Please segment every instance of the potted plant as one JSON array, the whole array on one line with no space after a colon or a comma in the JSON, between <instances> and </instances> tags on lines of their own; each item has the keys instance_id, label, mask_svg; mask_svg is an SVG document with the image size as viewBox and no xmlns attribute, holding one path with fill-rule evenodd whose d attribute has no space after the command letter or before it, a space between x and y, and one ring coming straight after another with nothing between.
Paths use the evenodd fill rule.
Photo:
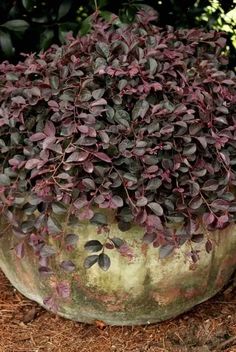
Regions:
<instances>
[{"instance_id":1,"label":"potted plant","mask_svg":"<svg viewBox=\"0 0 236 352\"><path fill-rule=\"evenodd\" d=\"M140 324L158 321L174 317L213 295L222 288L236 268L235 188L236 140L236 81L235 74L226 70L227 60L222 53L225 49L225 39L215 31L205 32L199 29L184 30L162 29L151 23L156 17L152 10L138 12L136 23L121 26L114 16L108 23L98 17L93 20L91 33L83 37L68 39L68 44L61 47L54 45L48 50L37 55L27 55L24 62L13 65L3 61L0 66L0 132L1 166L0 179L1 217L0 266L13 285L26 296L63 316L80 321L91 322L98 319L116 325Z\"/></svg>"}]
</instances>

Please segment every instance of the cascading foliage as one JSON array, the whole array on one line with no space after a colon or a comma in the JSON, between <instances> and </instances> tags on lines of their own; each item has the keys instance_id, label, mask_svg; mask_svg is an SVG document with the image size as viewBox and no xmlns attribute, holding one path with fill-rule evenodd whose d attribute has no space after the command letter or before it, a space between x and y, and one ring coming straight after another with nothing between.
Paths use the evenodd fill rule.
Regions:
<instances>
[{"instance_id":1,"label":"cascading foliage","mask_svg":"<svg viewBox=\"0 0 236 352\"><path fill-rule=\"evenodd\" d=\"M209 230L222 229L235 220L236 205L234 188L236 183L235 171L236 159L236 78L234 73L226 70L227 60L223 55L225 40L220 32L191 29L160 28L150 22L155 20L155 12L139 11L135 24L119 26L114 15L109 24L95 15L91 34L77 38L68 37L68 44L60 47L54 45L48 50L37 55L27 55L24 61L14 65L4 62L0 64L0 181L1 216L5 217L19 241L15 253L21 258L24 254L24 247L27 242L39 258L40 272L50 274L49 258L57 254L54 248L48 244L49 236L57 238L68 250L72 250L78 239L75 234L65 234L58 219L64 213L68 221L76 217L80 221L89 220L98 226L99 231L106 231L109 221L100 209L114 209L120 230L125 231L134 223L145 228L144 242L160 248L160 257L166 257L177 247L189 240L196 241L205 240L207 252L211 250L212 243L202 235L202 225ZM98 239L86 243L85 250L97 253L87 258L84 264L87 268L98 262L102 269L107 270L110 264L109 256L103 252L103 246ZM128 247L118 238L111 240L110 248L117 247L123 254ZM75 270L72 261L65 261L61 264L63 269L69 272ZM193 261L198 260L198 252L191 251Z\"/></svg>"}]
</instances>

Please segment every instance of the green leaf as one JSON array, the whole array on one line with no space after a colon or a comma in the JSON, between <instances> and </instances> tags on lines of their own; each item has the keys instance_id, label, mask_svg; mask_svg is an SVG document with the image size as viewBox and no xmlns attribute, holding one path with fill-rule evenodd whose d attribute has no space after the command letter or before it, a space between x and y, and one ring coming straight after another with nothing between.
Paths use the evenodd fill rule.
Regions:
<instances>
[{"instance_id":1,"label":"green leaf","mask_svg":"<svg viewBox=\"0 0 236 352\"><path fill-rule=\"evenodd\" d=\"M112 12L108 11L100 11L100 13L101 17L107 21L111 21L110 20L112 16ZM101 8L100 5L99 8Z\"/></svg>"},{"instance_id":2,"label":"green leaf","mask_svg":"<svg viewBox=\"0 0 236 352\"><path fill-rule=\"evenodd\" d=\"M148 204L148 207L158 216L162 216L163 214L163 209L160 205L160 204L153 202L152 202Z\"/></svg>"},{"instance_id":3,"label":"green leaf","mask_svg":"<svg viewBox=\"0 0 236 352\"><path fill-rule=\"evenodd\" d=\"M57 90L59 86L59 84L60 82L58 77L56 76L51 76L49 80L50 80L50 84L53 89Z\"/></svg>"},{"instance_id":4,"label":"green leaf","mask_svg":"<svg viewBox=\"0 0 236 352\"><path fill-rule=\"evenodd\" d=\"M98 260L98 257L100 256L96 255L90 255L92 256L88 256L84 261L84 268L88 269L94 265Z\"/></svg>"},{"instance_id":5,"label":"green leaf","mask_svg":"<svg viewBox=\"0 0 236 352\"><path fill-rule=\"evenodd\" d=\"M120 109L117 109L115 113L115 114L114 118L116 122L128 128L130 127L129 120L130 122L130 117L128 112L124 110Z\"/></svg>"},{"instance_id":6,"label":"green leaf","mask_svg":"<svg viewBox=\"0 0 236 352\"><path fill-rule=\"evenodd\" d=\"M90 221L92 224L101 225L105 225L109 222L107 222L107 218L106 215L105 215L101 213L95 213L93 217Z\"/></svg>"},{"instance_id":7,"label":"green leaf","mask_svg":"<svg viewBox=\"0 0 236 352\"><path fill-rule=\"evenodd\" d=\"M29 27L29 23L24 20L18 19L14 20L12 20L8 21L1 25L3 27L8 29L9 30L17 32L24 32Z\"/></svg>"},{"instance_id":8,"label":"green leaf","mask_svg":"<svg viewBox=\"0 0 236 352\"><path fill-rule=\"evenodd\" d=\"M97 252L102 250L103 246L100 241L96 240L91 240L87 242L86 242L84 247L85 249L86 250L90 252Z\"/></svg>"},{"instance_id":9,"label":"green leaf","mask_svg":"<svg viewBox=\"0 0 236 352\"><path fill-rule=\"evenodd\" d=\"M58 11L57 20L58 18L58 20L67 15L70 10L72 5L72 1L70 0L64 0L60 5Z\"/></svg>"},{"instance_id":10,"label":"green leaf","mask_svg":"<svg viewBox=\"0 0 236 352\"><path fill-rule=\"evenodd\" d=\"M11 183L9 176L8 176L4 174L0 174L0 185L5 186L9 186Z\"/></svg>"},{"instance_id":11,"label":"green leaf","mask_svg":"<svg viewBox=\"0 0 236 352\"><path fill-rule=\"evenodd\" d=\"M155 74L157 67L157 61L155 59L151 58L149 58L148 61L150 74L153 75Z\"/></svg>"},{"instance_id":12,"label":"green leaf","mask_svg":"<svg viewBox=\"0 0 236 352\"><path fill-rule=\"evenodd\" d=\"M34 1L30 0L22 0L22 3L24 7L27 11L31 11L32 10L34 5Z\"/></svg>"},{"instance_id":13,"label":"green leaf","mask_svg":"<svg viewBox=\"0 0 236 352\"><path fill-rule=\"evenodd\" d=\"M196 210L200 208L203 202L202 198L200 197L202 196L197 196L193 198L192 199L189 203L189 207L194 210Z\"/></svg>"},{"instance_id":14,"label":"green leaf","mask_svg":"<svg viewBox=\"0 0 236 352\"><path fill-rule=\"evenodd\" d=\"M47 226L48 228L49 234L57 234L61 232L62 230L61 224L54 218L50 216L49 217L47 222Z\"/></svg>"},{"instance_id":15,"label":"green leaf","mask_svg":"<svg viewBox=\"0 0 236 352\"><path fill-rule=\"evenodd\" d=\"M75 271L76 268L74 263L70 260L65 260L60 263L60 267L66 272L70 273L74 271Z\"/></svg>"},{"instance_id":16,"label":"green leaf","mask_svg":"<svg viewBox=\"0 0 236 352\"><path fill-rule=\"evenodd\" d=\"M163 245L160 247L159 254L159 258L162 259L163 259L170 256L173 252L175 247L173 246L175 245L169 244L165 244L167 245Z\"/></svg>"},{"instance_id":17,"label":"green leaf","mask_svg":"<svg viewBox=\"0 0 236 352\"><path fill-rule=\"evenodd\" d=\"M132 116L133 120L137 119L139 117L144 118L149 108L149 103L145 100L140 100L138 101L137 101L132 111Z\"/></svg>"},{"instance_id":18,"label":"green leaf","mask_svg":"<svg viewBox=\"0 0 236 352\"><path fill-rule=\"evenodd\" d=\"M79 236L75 234L67 234L65 238L65 244L68 246L75 246L77 243L79 239Z\"/></svg>"},{"instance_id":19,"label":"green leaf","mask_svg":"<svg viewBox=\"0 0 236 352\"><path fill-rule=\"evenodd\" d=\"M92 23L91 18L90 16L88 17L82 22L81 27L79 32L80 36L83 36L87 34L91 31L92 26L91 21Z\"/></svg>"},{"instance_id":20,"label":"green leaf","mask_svg":"<svg viewBox=\"0 0 236 352\"><path fill-rule=\"evenodd\" d=\"M89 89L85 88L83 88L80 92L79 97L80 101L85 102L89 101L91 99L92 95Z\"/></svg>"},{"instance_id":21,"label":"green leaf","mask_svg":"<svg viewBox=\"0 0 236 352\"><path fill-rule=\"evenodd\" d=\"M98 260L98 264L100 268L104 271L107 271L109 268L111 264L111 262L109 256L107 254L101 253L99 256Z\"/></svg>"},{"instance_id":22,"label":"green leaf","mask_svg":"<svg viewBox=\"0 0 236 352\"><path fill-rule=\"evenodd\" d=\"M50 45L51 44L54 37L54 31L51 29L46 29L45 31L41 33L40 38L40 48L43 48L41 49L46 50Z\"/></svg>"},{"instance_id":23,"label":"green leaf","mask_svg":"<svg viewBox=\"0 0 236 352\"><path fill-rule=\"evenodd\" d=\"M9 33L8 33L1 31L0 32L0 46L4 54L8 57L13 55L15 50L12 44L11 38Z\"/></svg>"},{"instance_id":24,"label":"green leaf","mask_svg":"<svg viewBox=\"0 0 236 352\"><path fill-rule=\"evenodd\" d=\"M95 100L97 100L103 97L104 93L105 93L105 89L103 88L99 88L101 89L97 89L92 92L92 95Z\"/></svg>"},{"instance_id":25,"label":"green leaf","mask_svg":"<svg viewBox=\"0 0 236 352\"><path fill-rule=\"evenodd\" d=\"M63 203L57 202L53 203L52 204L52 209L55 214L65 214L67 212L67 208L66 207Z\"/></svg>"},{"instance_id":26,"label":"green leaf","mask_svg":"<svg viewBox=\"0 0 236 352\"><path fill-rule=\"evenodd\" d=\"M86 187L87 190L95 190L96 188L96 186L93 180L89 178L84 178L82 181L83 186Z\"/></svg>"},{"instance_id":27,"label":"green leaf","mask_svg":"<svg viewBox=\"0 0 236 352\"><path fill-rule=\"evenodd\" d=\"M109 47L106 43L102 42L98 42L97 44L96 42L96 50L99 55L105 58L108 58L110 53Z\"/></svg>"},{"instance_id":28,"label":"green leaf","mask_svg":"<svg viewBox=\"0 0 236 352\"><path fill-rule=\"evenodd\" d=\"M6 72L6 79L9 81L18 81L19 77L19 75L16 75L18 74L12 72L8 72L7 74Z\"/></svg>"},{"instance_id":29,"label":"green leaf","mask_svg":"<svg viewBox=\"0 0 236 352\"><path fill-rule=\"evenodd\" d=\"M56 254L56 249L53 247L49 245L45 244L40 250L40 256L43 257L49 257L55 254Z\"/></svg>"}]
</instances>

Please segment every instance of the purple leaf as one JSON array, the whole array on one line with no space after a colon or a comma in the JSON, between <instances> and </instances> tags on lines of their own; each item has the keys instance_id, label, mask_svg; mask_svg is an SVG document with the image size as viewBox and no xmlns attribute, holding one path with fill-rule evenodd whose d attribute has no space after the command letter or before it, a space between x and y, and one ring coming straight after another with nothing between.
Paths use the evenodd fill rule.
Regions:
<instances>
[{"instance_id":1,"label":"purple leaf","mask_svg":"<svg viewBox=\"0 0 236 352\"><path fill-rule=\"evenodd\" d=\"M214 200L211 204L211 208L212 206L215 210L220 211L224 211L228 210L229 206L229 202L225 200L221 199L218 199Z\"/></svg>"},{"instance_id":2,"label":"purple leaf","mask_svg":"<svg viewBox=\"0 0 236 352\"><path fill-rule=\"evenodd\" d=\"M158 216L162 216L163 214L163 209L160 204L155 202L152 202L148 204L148 207Z\"/></svg>"},{"instance_id":3,"label":"purple leaf","mask_svg":"<svg viewBox=\"0 0 236 352\"><path fill-rule=\"evenodd\" d=\"M60 267L66 272L70 273L75 271L76 269L75 264L70 260L64 260L60 263Z\"/></svg>"},{"instance_id":4,"label":"purple leaf","mask_svg":"<svg viewBox=\"0 0 236 352\"><path fill-rule=\"evenodd\" d=\"M175 246L171 244L165 244L167 245L162 245L159 250L159 258L162 259L163 259L170 256L173 252L175 248Z\"/></svg>"},{"instance_id":5,"label":"purple leaf","mask_svg":"<svg viewBox=\"0 0 236 352\"><path fill-rule=\"evenodd\" d=\"M107 101L105 99L101 98L102 99L97 100L91 104L91 107L102 106L103 105L107 105Z\"/></svg>"},{"instance_id":6,"label":"purple leaf","mask_svg":"<svg viewBox=\"0 0 236 352\"><path fill-rule=\"evenodd\" d=\"M200 197L202 196L197 196L193 198L192 199L189 203L189 207L194 210L196 210L200 208L203 202L202 198Z\"/></svg>"},{"instance_id":7,"label":"purple leaf","mask_svg":"<svg viewBox=\"0 0 236 352\"><path fill-rule=\"evenodd\" d=\"M29 140L33 142L35 142L43 140L47 137L46 136L44 133L40 132L39 132L37 133L36 133L30 136Z\"/></svg>"},{"instance_id":8,"label":"purple leaf","mask_svg":"<svg viewBox=\"0 0 236 352\"><path fill-rule=\"evenodd\" d=\"M93 180L89 178L84 178L82 181L83 186L87 189L90 190L95 190L96 188L96 186Z\"/></svg>"},{"instance_id":9,"label":"purple leaf","mask_svg":"<svg viewBox=\"0 0 236 352\"><path fill-rule=\"evenodd\" d=\"M42 161L39 159L31 159L27 161L25 165L25 168L29 170L36 168L37 166L41 164Z\"/></svg>"},{"instance_id":10,"label":"purple leaf","mask_svg":"<svg viewBox=\"0 0 236 352\"><path fill-rule=\"evenodd\" d=\"M213 213L205 213L204 215L203 213L202 219L204 224L207 226L213 223L215 219L215 217Z\"/></svg>"},{"instance_id":11,"label":"purple leaf","mask_svg":"<svg viewBox=\"0 0 236 352\"><path fill-rule=\"evenodd\" d=\"M95 154L94 152L94 156L95 156L99 159L108 163L111 163L112 161L110 157L104 153L102 152L96 152Z\"/></svg>"}]
</instances>

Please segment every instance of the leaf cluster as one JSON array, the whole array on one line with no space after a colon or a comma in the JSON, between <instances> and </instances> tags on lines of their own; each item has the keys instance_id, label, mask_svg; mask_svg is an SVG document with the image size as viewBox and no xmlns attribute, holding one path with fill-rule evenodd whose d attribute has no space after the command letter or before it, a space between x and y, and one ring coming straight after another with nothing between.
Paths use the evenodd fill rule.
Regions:
<instances>
[{"instance_id":1,"label":"leaf cluster","mask_svg":"<svg viewBox=\"0 0 236 352\"><path fill-rule=\"evenodd\" d=\"M215 31L206 32L199 29L183 29L175 30L169 26L163 29L151 24L150 20L155 19L155 12L150 9L140 11L134 23L117 27L115 17L108 23L95 14L91 33L84 37L70 38L68 44L63 46L54 45L46 51L37 55L28 55L24 61L14 65L4 62L0 65L0 194L2 212L8 220L19 241L17 256L23 256L23 243L27 240L40 258L41 271L45 276L52 273L47 265L49 257L57 255L58 248L52 248L48 242L49 235L55 237L68 251L73 250L78 239L75 234L64 234L59 218L66 213L68 219L88 220L103 229L109 226L109 219L99 210L108 209L114 211L120 230L127 231L135 223L145 229L144 242L161 248L160 256L164 257L172 253L174 249L189 240L196 242L206 240L206 251L211 250L211 243L202 234L202 224L208 230L223 229L235 220L236 113L236 78L234 73L223 68L228 62L221 53L225 45L225 39ZM102 251L86 259L85 268L97 263L106 271L110 265L109 257L103 251L113 246L99 243L90 241L84 249ZM64 261L61 265L65 271L71 272L75 269L72 262ZM118 247L123 255L133 257L125 243ZM16 217L18 209L24 212L24 217ZM194 251L191 256L194 261L199 257Z\"/></svg>"}]
</instances>

